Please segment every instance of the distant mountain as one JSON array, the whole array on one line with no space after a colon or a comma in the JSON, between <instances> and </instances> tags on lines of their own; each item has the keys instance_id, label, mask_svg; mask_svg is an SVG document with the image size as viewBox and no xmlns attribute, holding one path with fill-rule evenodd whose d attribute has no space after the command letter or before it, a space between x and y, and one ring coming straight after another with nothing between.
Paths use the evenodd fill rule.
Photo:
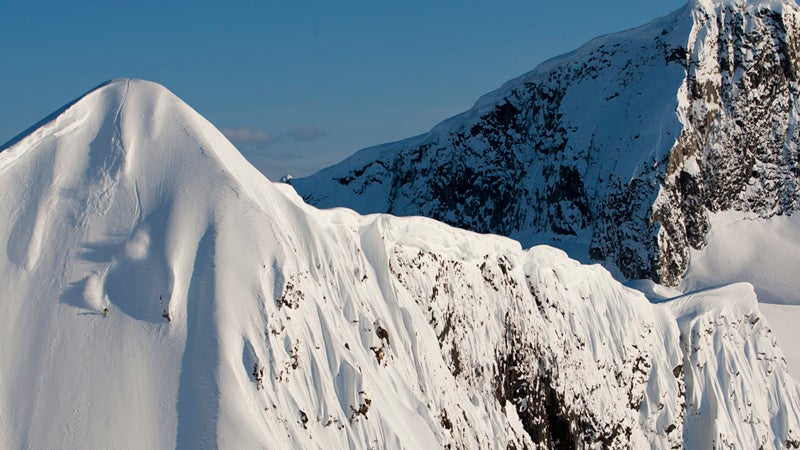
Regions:
<instances>
[{"instance_id":1,"label":"distant mountain","mask_svg":"<svg viewBox=\"0 0 800 450\"><path fill-rule=\"evenodd\" d=\"M759 311L751 285L737 284L653 305L640 293L619 284L600 266L582 266L550 246L524 250L513 240L455 229L429 219L361 216L343 208L322 212L303 203L287 185L272 184L247 163L218 130L162 86L138 80L114 80L95 89L0 149L0 240L5 250L0 256L0 448L477 448L621 448L800 447L800 385L789 376L781 349Z\"/></svg>"},{"instance_id":2,"label":"distant mountain","mask_svg":"<svg viewBox=\"0 0 800 450\"><path fill-rule=\"evenodd\" d=\"M800 190L798 80L800 72L800 10L793 0L694 0L674 13L636 29L595 39L578 50L549 61L479 100L471 110L445 121L426 134L402 141L362 150L341 163L309 177L290 181L307 202L320 207L347 206L362 213L385 212L394 214L428 216L462 228L514 237L526 244L548 242L584 243L585 253L618 269L629 279L649 278L666 285L678 285L687 267L690 250L705 247L710 215L725 211L746 212L761 218L792 214L797 210Z\"/></svg>"}]
</instances>

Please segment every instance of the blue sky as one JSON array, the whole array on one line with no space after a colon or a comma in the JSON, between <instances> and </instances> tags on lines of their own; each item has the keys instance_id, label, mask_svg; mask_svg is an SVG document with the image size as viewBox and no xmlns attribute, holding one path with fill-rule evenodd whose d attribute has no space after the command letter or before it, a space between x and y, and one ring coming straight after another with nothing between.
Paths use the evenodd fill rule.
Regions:
<instances>
[{"instance_id":1,"label":"blue sky","mask_svg":"<svg viewBox=\"0 0 800 450\"><path fill-rule=\"evenodd\" d=\"M598 1L546 2L500 0L488 1L273 1L207 2L0 0L0 68L0 143L5 142L67 102L105 80L120 77L144 78L164 84L230 136L245 154L272 179L286 172L302 176L338 161L364 147L409 137L427 131L435 124L470 107L476 99L549 58L574 49L593 37L637 26L678 9L685 1L617 0L612 7Z\"/></svg>"}]
</instances>

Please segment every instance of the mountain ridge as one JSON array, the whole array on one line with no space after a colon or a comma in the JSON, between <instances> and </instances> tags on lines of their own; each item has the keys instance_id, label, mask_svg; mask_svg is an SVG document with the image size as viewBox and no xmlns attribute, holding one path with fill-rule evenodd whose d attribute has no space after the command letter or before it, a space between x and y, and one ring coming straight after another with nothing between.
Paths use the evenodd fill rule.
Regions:
<instances>
[{"instance_id":1,"label":"mountain ridge","mask_svg":"<svg viewBox=\"0 0 800 450\"><path fill-rule=\"evenodd\" d=\"M669 448L714 442L778 448L800 446L800 386L789 376L781 351L746 286L712 291L664 305L652 305L642 294L621 285L601 266L582 266L558 249L542 246L525 250L513 239L459 230L423 217L362 216L343 208L321 211L305 204L289 186L269 183L206 120L161 86L134 80L122 80L93 91L43 127L0 153L0 212L8 219L0 228L0 280L8 290L0 300L0 337L6 350L0 354L0 447L73 447L374 448L554 448L560 445ZM726 372L703 369L717 360L742 373L732 384ZM735 307L708 307L709 298L732 300ZM758 350L757 357L741 357L741 347Z\"/></svg>"},{"instance_id":2,"label":"mountain ridge","mask_svg":"<svg viewBox=\"0 0 800 450\"><path fill-rule=\"evenodd\" d=\"M798 6L793 2L692 2L672 14L638 28L592 40L578 50L552 59L479 100L473 109L437 125L429 134L360 151L347 160L309 177L290 181L308 202L321 207L348 206L358 211L429 216L459 227L511 236L527 244L581 241L586 257L618 269L628 279L649 278L666 285L678 285L687 267L690 249L702 249L708 226L707 214L730 209L757 211L762 217L791 212L796 208L797 127L797 76ZM759 103L746 96L761 93ZM768 132L776 138L763 139Z\"/></svg>"}]
</instances>

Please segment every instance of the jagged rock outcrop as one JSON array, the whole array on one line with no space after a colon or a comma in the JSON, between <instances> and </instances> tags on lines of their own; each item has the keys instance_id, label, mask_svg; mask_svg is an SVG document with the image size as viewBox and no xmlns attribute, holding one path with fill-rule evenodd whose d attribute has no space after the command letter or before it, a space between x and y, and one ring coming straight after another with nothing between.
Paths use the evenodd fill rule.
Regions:
<instances>
[{"instance_id":1,"label":"jagged rock outcrop","mask_svg":"<svg viewBox=\"0 0 800 450\"><path fill-rule=\"evenodd\" d=\"M0 302L0 448L348 448L539 449L572 448L696 448L731 444L744 448L779 448L800 446L800 387L789 375L780 349L758 311L753 288L748 284L721 291L700 293L662 305L651 304L641 293L622 285L599 265L583 266L552 247L523 248L513 239L475 234L420 217L360 216L347 209L318 210L302 202L289 186L268 182L209 122L163 87L146 81L122 79L103 84L0 149L0 244L0 284L6 288Z\"/></svg>"},{"instance_id":2,"label":"jagged rock outcrop","mask_svg":"<svg viewBox=\"0 0 800 450\"><path fill-rule=\"evenodd\" d=\"M399 215L425 215L459 227L511 236L528 244L575 235L588 242L590 257L616 265L627 278L650 278L664 284L676 285L686 268L689 249L703 247L708 226L707 213L732 209L752 212L762 217L793 213L798 203L798 78L800 38L800 12L794 1L693 1L676 12L637 29L598 38L572 53L553 59L479 100L472 110L441 123L426 135L364 150L337 165L306 178L290 181L308 202L322 207L347 206L363 213L386 212Z\"/></svg>"}]
</instances>

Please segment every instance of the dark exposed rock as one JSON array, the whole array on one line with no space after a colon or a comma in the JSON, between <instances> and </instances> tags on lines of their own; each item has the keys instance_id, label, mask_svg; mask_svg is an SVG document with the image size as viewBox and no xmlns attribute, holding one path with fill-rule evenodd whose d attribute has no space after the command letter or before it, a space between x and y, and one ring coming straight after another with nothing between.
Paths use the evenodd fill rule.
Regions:
<instances>
[{"instance_id":1,"label":"dark exposed rock","mask_svg":"<svg viewBox=\"0 0 800 450\"><path fill-rule=\"evenodd\" d=\"M592 307L576 285L565 291L558 291L558 274L552 269L519 265L502 255L486 255L470 264L421 251L405 251L395 247L390 262L393 275L402 286L411 273L428 274L430 285L411 283L405 287L418 303L428 305L429 320L437 336L443 359L463 389L489 389L496 403L486 408L497 408L521 428L506 430L509 448L634 448L644 423L654 423L640 417L660 415L660 428L652 430L668 448L680 444L682 414L678 409L683 397L683 375L673 377L677 358L668 366L654 366L653 354L663 342L654 343L652 325L645 325L623 341L626 356L615 361L601 361L586 339L589 327L574 321L577 307ZM500 318L503 325L490 339L484 313L469 313L470 308L498 315L497 308L507 308ZM457 416L448 408L447 418L441 413L442 426L454 433L461 427L469 426L470 419ZM654 397L645 395L648 383L664 381L670 394L654 403ZM614 412L598 406L597 400L613 391ZM483 303L477 292L500 296L504 301ZM492 352L478 358L476 340L484 346L492 341L488 347ZM564 302L566 292L578 299L576 304L569 305ZM494 362L486 365L486 355Z\"/></svg>"},{"instance_id":2,"label":"dark exposed rock","mask_svg":"<svg viewBox=\"0 0 800 450\"><path fill-rule=\"evenodd\" d=\"M528 245L544 239L578 235L590 236L590 257L616 266L627 278L648 278L671 285L678 283L688 263L689 249L704 247L709 213L728 210L750 211L761 217L794 213L800 191L800 129L797 125L800 66L800 16L796 5L789 1L774 9L755 2L739 5L728 2L693 2L675 13L641 28L596 39L577 51L547 63L481 99L471 111L444 122L423 137L366 150L336 166L292 183L308 202L322 206L351 206L362 212L387 212L398 215L425 215L465 229L515 236Z\"/></svg>"}]
</instances>

